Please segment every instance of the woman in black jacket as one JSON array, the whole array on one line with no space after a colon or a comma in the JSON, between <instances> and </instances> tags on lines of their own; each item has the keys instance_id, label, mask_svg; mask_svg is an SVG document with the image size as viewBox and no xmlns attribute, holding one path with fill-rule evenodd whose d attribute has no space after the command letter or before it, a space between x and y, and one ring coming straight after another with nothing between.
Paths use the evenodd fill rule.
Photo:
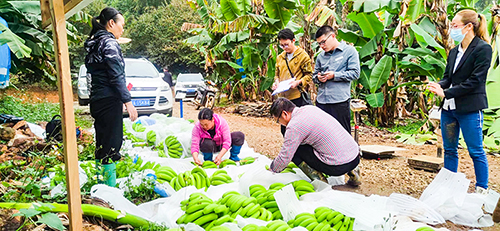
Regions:
<instances>
[{"instance_id":1,"label":"woman in black jacket","mask_svg":"<svg viewBox=\"0 0 500 231\"><path fill-rule=\"evenodd\" d=\"M92 116L95 120L94 127L95 127L96 145L95 158L98 165L103 164L103 174L106 184L114 187L116 184L116 169L115 162L121 158L120 151L123 139L123 107L125 106L131 120L134 121L137 117L137 112L131 101L131 96L126 86L125 73L124 71L125 65L120 46L117 41L123 33L124 23L125 25L124 17L115 8L107 7L101 11L100 16L92 18L92 30L88 39L85 43L85 48L88 53L85 59L85 63L87 70L87 76L88 88L90 91L90 111Z\"/></svg>"},{"instance_id":2,"label":"woman in black jacket","mask_svg":"<svg viewBox=\"0 0 500 231\"><path fill-rule=\"evenodd\" d=\"M451 23L450 38L461 43L450 51L443 79L438 83L429 83L429 90L444 98L441 115L441 125L444 150L445 150L444 167L450 171L457 172L458 164L458 154L457 150L460 130L461 130L469 152L474 164L476 179L476 192L485 193L488 186L488 161L483 148L483 136L482 132L483 118L482 110L488 107L485 88L486 77L491 63L492 51L489 41L485 16L477 13L472 10L466 9L458 12Z\"/></svg>"}]
</instances>

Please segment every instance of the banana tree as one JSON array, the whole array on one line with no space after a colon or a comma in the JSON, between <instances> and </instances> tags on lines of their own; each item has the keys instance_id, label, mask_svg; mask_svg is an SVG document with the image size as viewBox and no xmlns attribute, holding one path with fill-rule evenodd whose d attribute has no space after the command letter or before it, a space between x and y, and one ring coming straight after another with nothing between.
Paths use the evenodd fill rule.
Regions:
<instances>
[{"instance_id":1,"label":"banana tree","mask_svg":"<svg viewBox=\"0 0 500 231\"><path fill-rule=\"evenodd\" d=\"M270 86L269 81L274 75L274 58L273 51L276 32L288 24L293 15L293 10L297 7L295 1L289 0L266 0L262 2L246 0L221 0L219 4L215 1L191 0L187 3L198 12L203 21L202 25L185 24L183 27L193 33L194 37L188 38L185 42L194 46L205 56L205 67L212 77L219 80L218 84L222 89L226 90L231 99L236 99L236 91L240 99L258 99ZM236 60L241 60L241 68L235 68Z\"/></svg>"},{"instance_id":2,"label":"banana tree","mask_svg":"<svg viewBox=\"0 0 500 231\"><path fill-rule=\"evenodd\" d=\"M12 1L0 0L0 16L6 20L10 29L0 25L0 45L7 43L13 54L12 61L11 73L18 75L21 82L30 83L37 82L41 80L47 81L51 83L55 83L55 75L53 51L54 51L51 33L46 31L41 28L41 13L39 1ZM73 42L77 39L75 35L77 31L72 24L67 23L68 41ZM90 22L90 18L83 13L79 13L73 18L79 21L85 21Z\"/></svg>"}]
</instances>

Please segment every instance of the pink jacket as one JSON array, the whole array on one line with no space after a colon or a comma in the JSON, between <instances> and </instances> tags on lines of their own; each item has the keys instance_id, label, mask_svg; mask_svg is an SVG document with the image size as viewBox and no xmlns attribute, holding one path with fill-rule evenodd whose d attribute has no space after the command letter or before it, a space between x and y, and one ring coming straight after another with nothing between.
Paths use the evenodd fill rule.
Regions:
<instances>
[{"instance_id":1,"label":"pink jacket","mask_svg":"<svg viewBox=\"0 0 500 231\"><path fill-rule=\"evenodd\" d=\"M213 139L217 146L221 145L227 150L229 150L231 143L231 135L229 127L225 119L218 115L214 113L213 118L215 125L215 129L216 133ZM199 153L200 143L201 139L212 139L209 133L202 128L199 121L197 121L192 131L191 153Z\"/></svg>"}]
</instances>

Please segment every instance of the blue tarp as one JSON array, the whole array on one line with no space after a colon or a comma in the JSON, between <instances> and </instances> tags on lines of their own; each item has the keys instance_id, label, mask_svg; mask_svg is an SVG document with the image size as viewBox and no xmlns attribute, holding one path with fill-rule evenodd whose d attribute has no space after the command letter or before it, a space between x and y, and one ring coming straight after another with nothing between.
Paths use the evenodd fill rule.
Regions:
<instances>
[{"instance_id":1,"label":"blue tarp","mask_svg":"<svg viewBox=\"0 0 500 231\"><path fill-rule=\"evenodd\" d=\"M6 88L9 84L9 75L11 64L11 54L10 49L7 44L3 44L5 45L0 46L0 89ZM0 23L8 27L8 25L6 21L1 17L0 18Z\"/></svg>"}]
</instances>

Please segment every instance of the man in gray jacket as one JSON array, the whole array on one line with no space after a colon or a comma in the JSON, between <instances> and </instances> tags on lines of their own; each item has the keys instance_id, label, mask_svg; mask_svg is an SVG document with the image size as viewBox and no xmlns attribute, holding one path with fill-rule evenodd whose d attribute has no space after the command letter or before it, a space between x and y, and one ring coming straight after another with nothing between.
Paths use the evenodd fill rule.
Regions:
<instances>
[{"instance_id":1,"label":"man in gray jacket","mask_svg":"<svg viewBox=\"0 0 500 231\"><path fill-rule=\"evenodd\" d=\"M359 56L355 48L343 42L339 42L336 37L338 31L330 26L322 26L317 31L315 37L320 47L324 50L317 58L313 75L313 80L318 86L318 94L316 100L316 106L333 116L351 135L350 116L350 97L351 81L358 79L360 73Z\"/></svg>"}]
</instances>

